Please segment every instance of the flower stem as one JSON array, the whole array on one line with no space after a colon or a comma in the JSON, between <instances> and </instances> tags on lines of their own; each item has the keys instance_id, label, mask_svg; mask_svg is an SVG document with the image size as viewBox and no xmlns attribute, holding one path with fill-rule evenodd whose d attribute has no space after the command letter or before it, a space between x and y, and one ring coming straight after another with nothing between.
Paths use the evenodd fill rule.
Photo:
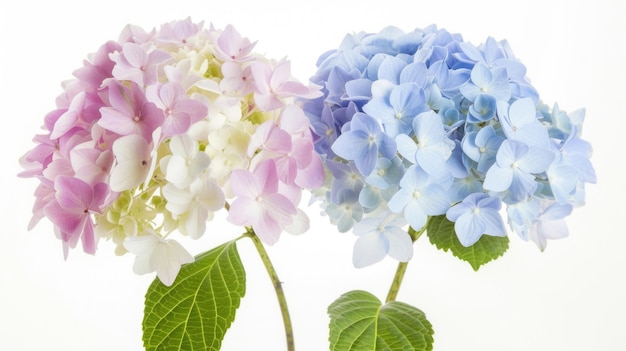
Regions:
<instances>
[{"instance_id":1,"label":"flower stem","mask_svg":"<svg viewBox=\"0 0 626 351\"><path fill-rule=\"evenodd\" d=\"M295 349L293 329L285 295L282 287L282 283L279 278L276 272L267 252L264 247L262 242L254 232L253 229L248 229L247 235L253 242L271 280L275 291L282 315L287 346L287 351L294 351Z\"/></svg>"},{"instance_id":2,"label":"flower stem","mask_svg":"<svg viewBox=\"0 0 626 351\"><path fill-rule=\"evenodd\" d=\"M386 299L386 303L397 300L396 299L403 280L408 264L408 262L399 262L398 266L387 295ZM426 230L426 224L424 227L418 231L416 231L409 227L409 233L414 243Z\"/></svg>"}]
</instances>

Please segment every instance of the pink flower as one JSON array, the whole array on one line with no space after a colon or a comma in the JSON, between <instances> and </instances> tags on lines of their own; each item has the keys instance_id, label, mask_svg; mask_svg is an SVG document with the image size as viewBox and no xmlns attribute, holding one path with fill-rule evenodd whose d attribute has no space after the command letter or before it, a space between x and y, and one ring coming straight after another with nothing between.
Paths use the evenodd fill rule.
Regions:
<instances>
[{"instance_id":1,"label":"pink flower","mask_svg":"<svg viewBox=\"0 0 626 351\"><path fill-rule=\"evenodd\" d=\"M96 95L91 93L82 92L73 97L67 110L59 116L55 123L50 136L51 139L57 139L73 129L78 128L88 130L94 122L100 118L99 108L102 106L102 102Z\"/></svg>"},{"instance_id":2,"label":"pink flower","mask_svg":"<svg viewBox=\"0 0 626 351\"><path fill-rule=\"evenodd\" d=\"M112 71L115 64L110 58L110 55L116 51L120 51L123 47L118 43L113 41L109 41L102 45L99 49L93 56L93 58L89 61L85 59L83 66L73 72L73 75L81 81L87 84L92 90L90 91L94 92L99 89L105 79L112 78Z\"/></svg>"},{"instance_id":3,"label":"pink flower","mask_svg":"<svg viewBox=\"0 0 626 351\"><path fill-rule=\"evenodd\" d=\"M282 99L288 97L310 97L319 96L316 92L303 84L292 79L290 68L290 62L286 60L281 60L274 69L269 63L256 61L251 63L251 70L256 86L254 95L255 101L259 108L264 111L270 111L281 107L285 104Z\"/></svg>"},{"instance_id":4,"label":"pink flower","mask_svg":"<svg viewBox=\"0 0 626 351\"><path fill-rule=\"evenodd\" d=\"M100 206L104 201L109 192L108 186L104 183L98 183L93 187L79 179L67 176L58 176L54 181L55 200L48 203L43 209L44 213L55 225L59 229L64 245L64 251L65 257L67 257L68 247L73 247L81 237L84 251L91 254L95 253L96 245L94 234L94 224L90 214L95 213L100 213Z\"/></svg>"},{"instance_id":5,"label":"pink flower","mask_svg":"<svg viewBox=\"0 0 626 351\"><path fill-rule=\"evenodd\" d=\"M236 61L238 62L247 61L251 59L249 55L256 44L256 42L252 43L247 38L243 38L237 30L232 25L227 25L225 28L214 40L217 57L225 61Z\"/></svg>"},{"instance_id":6,"label":"pink flower","mask_svg":"<svg viewBox=\"0 0 626 351\"><path fill-rule=\"evenodd\" d=\"M189 17L185 20L163 24L160 29L158 36L156 38L157 42L165 44L172 44L176 47L186 47L184 46L193 47L195 44L195 38L203 27L203 21L197 24L193 23Z\"/></svg>"},{"instance_id":7,"label":"pink flower","mask_svg":"<svg viewBox=\"0 0 626 351\"><path fill-rule=\"evenodd\" d=\"M181 86L176 83L166 83L149 86L146 90L146 94L148 99L153 102L164 112L165 120L162 126L162 133L166 136L171 136L186 132L192 124L201 120L206 116L208 108L199 101L189 98Z\"/></svg>"},{"instance_id":8,"label":"pink flower","mask_svg":"<svg viewBox=\"0 0 626 351\"><path fill-rule=\"evenodd\" d=\"M154 130L163 124L164 120L163 112L153 103L148 101L140 87L136 84L132 83L127 87L113 80L109 86L109 98L111 107L104 107L100 110L102 117L97 123L104 128L120 135L138 134L144 137L148 142L152 140L152 134Z\"/></svg>"},{"instance_id":9,"label":"pink flower","mask_svg":"<svg viewBox=\"0 0 626 351\"><path fill-rule=\"evenodd\" d=\"M112 71L114 77L119 80L129 80L134 82L143 87L157 82L157 73L158 65L172 57L166 52L157 49L147 52L143 46L133 43L125 43L122 48L122 51L111 54L110 57L116 64Z\"/></svg>"},{"instance_id":10,"label":"pink flower","mask_svg":"<svg viewBox=\"0 0 626 351\"><path fill-rule=\"evenodd\" d=\"M70 154L70 159L72 167L75 173L75 177L80 179L92 185L102 182L106 182L111 171L114 159L113 154L111 150L101 150L87 146L94 143L86 143L87 145L73 149Z\"/></svg>"},{"instance_id":11,"label":"pink flower","mask_svg":"<svg viewBox=\"0 0 626 351\"><path fill-rule=\"evenodd\" d=\"M274 244L278 239L280 234L293 220L293 216L297 215L297 210L293 203L284 195L279 193L279 180L273 159L260 163L253 173L246 170L236 170L232 172L230 183L233 192L236 198L231 205L227 219L235 225L252 226L256 233L262 241L270 245Z\"/></svg>"},{"instance_id":12,"label":"pink flower","mask_svg":"<svg viewBox=\"0 0 626 351\"><path fill-rule=\"evenodd\" d=\"M222 66L222 70L223 78L219 85L220 89L225 92L229 93L242 94L242 95L251 92L250 84L253 80L251 71L249 66L244 67L240 63L226 61Z\"/></svg>"}]
</instances>

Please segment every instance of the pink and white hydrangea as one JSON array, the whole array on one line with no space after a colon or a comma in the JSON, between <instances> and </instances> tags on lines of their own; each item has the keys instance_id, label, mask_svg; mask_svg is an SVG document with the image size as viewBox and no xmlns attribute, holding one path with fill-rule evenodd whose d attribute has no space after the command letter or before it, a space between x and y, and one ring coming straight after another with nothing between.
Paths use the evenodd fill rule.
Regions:
<instances>
[{"instance_id":1,"label":"pink and white hydrangea","mask_svg":"<svg viewBox=\"0 0 626 351\"><path fill-rule=\"evenodd\" d=\"M299 207L302 190L318 188L324 181L324 168L314 149L309 120L296 100L320 97L319 86L302 84L292 77L288 60L271 60L253 51L255 43L242 36L230 24L222 31L187 19L168 23L149 31L130 25L123 30L118 41L108 41L74 73L75 79L65 84L63 93L57 98L57 108L46 116L43 133L34 138L36 146L20 159L24 170L19 176L38 179L30 229L45 216L52 221L56 235L62 240L65 254L81 240L85 252L95 253L99 239L111 239L116 245L117 254L130 252L136 255L135 271L141 274L155 271L163 283L171 286L182 265L193 260L187 249L176 242L175 233L198 239L202 237L214 212L230 208L228 219L234 224L253 228L265 243L274 244L283 231L297 234L308 230L308 217Z\"/></svg>"}]
</instances>

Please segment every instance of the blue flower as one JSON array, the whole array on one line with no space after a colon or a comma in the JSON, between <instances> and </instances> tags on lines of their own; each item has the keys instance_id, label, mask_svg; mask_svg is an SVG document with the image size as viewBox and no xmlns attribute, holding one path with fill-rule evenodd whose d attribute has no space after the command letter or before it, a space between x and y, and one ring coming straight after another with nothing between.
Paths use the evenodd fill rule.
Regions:
<instances>
[{"instance_id":1,"label":"blue flower","mask_svg":"<svg viewBox=\"0 0 626 351\"><path fill-rule=\"evenodd\" d=\"M364 113L356 113L350 124L350 130L340 135L332 146L332 150L339 156L347 160L354 161L357 168L362 175L367 176L374 170L378 158L379 152L384 157L389 159L395 156L396 150L396 142L390 137L384 133L376 120Z\"/></svg>"},{"instance_id":2,"label":"blue flower","mask_svg":"<svg viewBox=\"0 0 626 351\"><path fill-rule=\"evenodd\" d=\"M412 240L409 234L402 227L406 225L406 221L400 216L387 211L375 217L366 218L355 225L353 230L354 234L359 236L354 245L353 256L353 265L358 268L368 266L381 260L387 255L402 262L407 262L413 257L413 249Z\"/></svg>"},{"instance_id":3,"label":"blue flower","mask_svg":"<svg viewBox=\"0 0 626 351\"><path fill-rule=\"evenodd\" d=\"M467 120L470 123L478 123L485 122L495 117L496 113L497 106L497 102L496 98L491 95L487 94L478 94L474 99L473 103L469 109L469 114Z\"/></svg>"},{"instance_id":4,"label":"blue flower","mask_svg":"<svg viewBox=\"0 0 626 351\"><path fill-rule=\"evenodd\" d=\"M495 68L491 69L479 61L471 70L470 81L460 87L461 93L472 102L479 94L489 94L497 100L507 102L510 98L511 94L510 93L507 73L505 68Z\"/></svg>"},{"instance_id":5,"label":"blue flower","mask_svg":"<svg viewBox=\"0 0 626 351\"><path fill-rule=\"evenodd\" d=\"M572 204L560 204L553 201L533 197L511 206L507 207L507 213L509 217L509 223L515 232L524 240L531 240L543 251L547 244L547 239L560 239L568 236L569 232L566 224L564 218L570 214L572 210Z\"/></svg>"},{"instance_id":6,"label":"blue flower","mask_svg":"<svg viewBox=\"0 0 626 351\"><path fill-rule=\"evenodd\" d=\"M377 81L372 85L373 93L373 99L362 107L366 113L382 122L386 133L394 139L397 135L409 133L411 130L411 123L418 114L429 110L427 106L423 90L415 83L407 83L399 85L393 85L386 81Z\"/></svg>"},{"instance_id":7,"label":"blue flower","mask_svg":"<svg viewBox=\"0 0 626 351\"><path fill-rule=\"evenodd\" d=\"M377 162L374 170L370 175L365 178L366 182L381 189L385 189L393 184L398 184L404 173L404 168L400 159L396 156L391 159L383 158L379 158Z\"/></svg>"},{"instance_id":8,"label":"blue flower","mask_svg":"<svg viewBox=\"0 0 626 351\"><path fill-rule=\"evenodd\" d=\"M331 173L332 175L332 182L330 194L330 201L334 203L339 203L339 195L342 190L350 190L356 194L359 193L364 185L363 179L353 163L347 164L335 161L327 160L326 165Z\"/></svg>"},{"instance_id":9,"label":"blue flower","mask_svg":"<svg viewBox=\"0 0 626 351\"><path fill-rule=\"evenodd\" d=\"M490 196L484 193L474 193L469 195L460 203L450 208L446 213L448 220L455 222L455 232L459 240L463 246L468 247L472 245L479 240L482 235L499 236L503 237L506 236L506 232L503 221L499 213L501 206L501 202L499 198Z\"/></svg>"},{"instance_id":10,"label":"blue flower","mask_svg":"<svg viewBox=\"0 0 626 351\"><path fill-rule=\"evenodd\" d=\"M418 165L429 174L436 177L446 176L448 172L446 168L446 161L450 156L456 144L452 140L448 139L441 119L436 113L429 111L419 115L413 120L412 127L416 140L412 139L408 134L400 134L396 138L399 153L410 162Z\"/></svg>"},{"instance_id":11,"label":"blue flower","mask_svg":"<svg viewBox=\"0 0 626 351\"><path fill-rule=\"evenodd\" d=\"M484 173L492 166L496 159L496 154L504 138L496 134L495 129L491 126L487 126L476 132L471 132L465 135L462 144L463 150L469 158L478 163L476 169L478 171Z\"/></svg>"},{"instance_id":12,"label":"blue flower","mask_svg":"<svg viewBox=\"0 0 626 351\"><path fill-rule=\"evenodd\" d=\"M406 172L400 182L400 189L392 198L388 204L390 210L397 213L403 213L405 218L414 230L420 230L426 223L428 216L440 215L446 212L450 205L449 197L445 190L438 184L432 181L427 173L418 166L411 166Z\"/></svg>"},{"instance_id":13,"label":"blue flower","mask_svg":"<svg viewBox=\"0 0 626 351\"><path fill-rule=\"evenodd\" d=\"M355 224L381 222L380 214L390 211L402 216L415 229L421 229L430 217L447 213L458 222L457 236L469 246L483 234L504 235L502 220L496 220L494 212L503 203L507 206L508 224L524 239L532 238L541 248L552 236L543 230L554 223L562 237L561 218L554 220L554 213L565 216L568 207L584 203L586 183L596 183L596 174L590 161L591 145L579 137L585 113L582 109L568 114L555 104L551 110L539 100L539 95L526 76L526 68L514 55L508 43L490 38L478 46L464 41L461 36L433 26L406 33L395 27L388 27L377 33L362 32L346 36L339 48L323 54L318 61L318 71L311 80L323 87L324 97L303 102L303 107L312 122L315 135L315 145L331 175L326 187L317 192L324 208L333 211L333 223L341 222L341 231ZM384 257L386 248L382 235L370 227L367 238L360 238L354 254L369 263ZM348 216L337 204L346 203L350 209L358 201L358 217ZM489 230L476 229L489 224Z\"/></svg>"},{"instance_id":14,"label":"blue flower","mask_svg":"<svg viewBox=\"0 0 626 351\"><path fill-rule=\"evenodd\" d=\"M534 242L542 252L547 245L547 239L555 240L567 237L569 234L568 228L564 218L570 215L573 208L571 204L560 204L547 201L542 202L542 209L536 221L534 221L532 226L528 232L528 239Z\"/></svg>"},{"instance_id":15,"label":"blue flower","mask_svg":"<svg viewBox=\"0 0 626 351\"><path fill-rule=\"evenodd\" d=\"M336 224L339 231L342 232L346 232L351 229L355 222L361 221L363 214L363 209L358 200L357 194L352 189L343 189L338 192L336 203L331 203L326 206L325 211L329 216L332 223Z\"/></svg>"},{"instance_id":16,"label":"blue flower","mask_svg":"<svg viewBox=\"0 0 626 351\"><path fill-rule=\"evenodd\" d=\"M509 105L506 103L500 103L498 106L498 113L502 127L504 133L508 139L521 141L530 146L543 148L547 149L551 148L551 144L547 128L541 124L537 118L537 110L533 101L529 98L525 98L516 101Z\"/></svg>"},{"instance_id":17,"label":"blue flower","mask_svg":"<svg viewBox=\"0 0 626 351\"><path fill-rule=\"evenodd\" d=\"M551 152L543 149L535 148L531 148L527 145L518 141L507 139L501 145L496 156L496 163L490 167L486 174L484 182L484 189L500 192L508 192L504 199L513 202L518 202L527 197L533 194L537 187L536 174L545 172L553 160L555 155Z\"/></svg>"}]
</instances>

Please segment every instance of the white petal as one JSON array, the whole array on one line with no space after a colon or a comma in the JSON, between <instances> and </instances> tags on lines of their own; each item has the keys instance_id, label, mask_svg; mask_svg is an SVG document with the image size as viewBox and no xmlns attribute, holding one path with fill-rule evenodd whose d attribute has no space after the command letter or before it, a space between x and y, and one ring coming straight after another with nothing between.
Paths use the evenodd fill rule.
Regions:
<instances>
[{"instance_id":1,"label":"white petal","mask_svg":"<svg viewBox=\"0 0 626 351\"><path fill-rule=\"evenodd\" d=\"M191 180L189 167L185 158L180 155L174 154L169 160L166 171L166 180L172 183L180 188L186 188L190 184Z\"/></svg>"},{"instance_id":2,"label":"white petal","mask_svg":"<svg viewBox=\"0 0 626 351\"><path fill-rule=\"evenodd\" d=\"M413 254L413 242L409 234L405 231L397 227L386 227L384 234L389 243L389 248L388 255L393 258L399 261L404 262L408 262L412 258Z\"/></svg>"},{"instance_id":3,"label":"white petal","mask_svg":"<svg viewBox=\"0 0 626 351\"><path fill-rule=\"evenodd\" d=\"M180 134L172 137L170 141L170 149L174 155L179 155L185 158L190 159L198 152L198 145L189 135L185 134Z\"/></svg>"},{"instance_id":4,"label":"white petal","mask_svg":"<svg viewBox=\"0 0 626 351\"><path fill-rule=\"evenodd\" d=\"M177 188L174 184L168 184L163 187L163 194L167 202L166 206L167 210L171 212L176 215L180 215L188 211L190 205L193 199L193 195L186 190Z\"/></svg>"},{"instance_id":5,"label":"white petal","mask_svg":"<svg viewBox=\"0 0 626 351\"><path fill-rule=\"evenodd\" d=\"M136 134L132 134L121 137L114 142L112 148L114 154L117 161L120 162L128 160L136 161L149 159L150 153L150 148L148 142L141 136Z\"/></svg>"},{"instance_id":6,"label":"white petal","mask_svg":"<svg viewBox=\"0 0 626 351\"><path fill-rule=\"evenodd\" d=\"M386 256L388 249L386 242L378 232L373 232L368 234L362 235L355 242L353 254L353 263L355 267L360 268L368 266L378 262Z\"/></svg>"},{"instance_id":7,"label":"white petal","mask_svg":"<svg viewBox=\"0 0 626 351\"><path fill-rule=\"evenodd\" d=\"M167 286L171 286L179 272L182 264L194 262L194 258L177 242L173 240L169 240L165 241L162 241L155 249L151 258L151 265L155 268L157 275L161 282Z\"/></svg>"},{"instance_id":8,"label":"white petal","mask_svg":"<svg viewBox=\"0 0 626 351\"><path fill-rule=\"evenodd\" d=\"M150 234L134 237L127 237L123 244L126 249L130 252L138 256L143 255L149 254L159 242L159 237L155 234Z\"/></svg>"},{"instance_id":9,"label":"white petal","mask_svg":"<svg viewBox=\"0 0 626 351\"><path fill-rule=\"evenodd\" d=\"M126 161L117 163L112 170L110 178L110 187L112 191L119 192L137 187L147 178L150 167L150 163L146 163L142 161Z\"/></svg>"},{"instance_id":10,"label":"white petal","mask_svg":"<svg viewBox=\"0 0 626 351\"><path fill-rule=\"evenodd\" d=\"M304 233L308 230L310 226L310 222L308 217L305 212L300 209L297 209L298 213L292 216L293 221L285 227L285 231L293 235L299 235Z\"/></svg>"}]
</instances>

